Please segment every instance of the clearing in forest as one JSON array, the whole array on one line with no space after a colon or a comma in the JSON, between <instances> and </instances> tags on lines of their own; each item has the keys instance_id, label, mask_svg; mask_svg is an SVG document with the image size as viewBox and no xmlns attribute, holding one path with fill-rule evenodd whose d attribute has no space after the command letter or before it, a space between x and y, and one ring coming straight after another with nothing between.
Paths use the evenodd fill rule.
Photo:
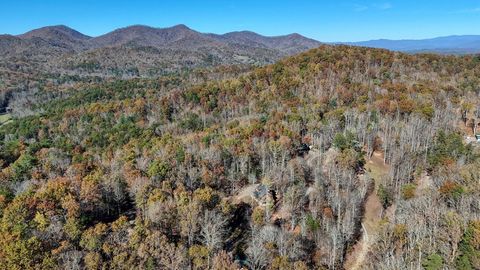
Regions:
<instances>
[{"instance_id":1,"label":"clearing in forest","mask_svg":"<svg viewBox=\"0 0 480 270\"><path fill-rule=\"evenodd\" d=\"M377 226L382 217L382 212L383 208L377 194L377 189L383 178L389 172L389 167L384 162L383 154L380 152L374 152L372 156L365 165L366 169L366 173L370 178L374 180L375 186L366 199L364 207L364 214L362 218L362 236L354 246L351 251L347 256L344 265L345 269L350 270L363 269L364 262L368 257L368 253L375 237L377 229Z\"/></svg>"}]
</instances>

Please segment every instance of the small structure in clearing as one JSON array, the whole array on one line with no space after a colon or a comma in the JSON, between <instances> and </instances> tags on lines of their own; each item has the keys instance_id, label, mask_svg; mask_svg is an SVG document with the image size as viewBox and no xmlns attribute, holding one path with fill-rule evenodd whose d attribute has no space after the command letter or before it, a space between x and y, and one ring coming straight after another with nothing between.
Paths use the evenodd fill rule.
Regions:
<instances>
[{"instance_id":1,"label":"small structure in clearing","mask_svg":"<svg viewBox=\"0 0 480 270\"><path fill-rule=\"evenodd\" d=\"M276 196L276 191L269 189L265 185L261 184L254 184L244 188L235 196L234 201L236 203L243 202L249 204L256 204L259 206L267 207L270 204L274 205L277 199Z\"/></svg>"},{"instance_id":2,"label":"small structure in clearing","mask_svg":"<svg viewBox=\"0 0 480 270\"><path fill-rule=\"evenodd\" d=\"M257 202L259 206L267 207L269 204L274 205L275 205L276 201L276 194L274 190L270 189L268 189L265 185L261 184L260 185L259 184L255 190L254 190L252 198Z\"/></svg>"}]
</instances>

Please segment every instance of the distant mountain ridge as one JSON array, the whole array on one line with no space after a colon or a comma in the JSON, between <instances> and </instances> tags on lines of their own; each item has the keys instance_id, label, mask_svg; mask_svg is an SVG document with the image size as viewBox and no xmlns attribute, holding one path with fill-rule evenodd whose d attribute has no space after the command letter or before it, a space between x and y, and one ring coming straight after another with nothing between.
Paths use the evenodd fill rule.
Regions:
<instances>
[{"instance_id":1,"label":"distant mountain ridge","mask_svg":"<svg viewBox=\"0 0 480 270\"><path fill-rule=\"evenodd\" d=\"M36 29L17 36L23 38L31 38L35 37L51 39L56 39L62 36L73 39L80 40L87 40L92 38L79 32L73 29L63 25L58 25L56 26L49 26Z\"/></svg>"},{"instance_id":2,"label":"distant mountain ridge","mask_svg":"<svg viewBox=\"0 0 480 270\"><path fill-rule=\"evenodd\" d=\"M247 31L232 32L224 34L206 34L198 32L187 27L186 25L181 24L166 28L157 28L141 25L134 25L118 29L97 37L90 37L66 26L62 25L39 28L17 36L18 38L25 39L41 38L47 41L60 41L65 40L74 45L84 45L79 47L94 48L119 46L131 44L156 47L183 46L197 46L215 43L219 45L223 43L278 50L288 53L297 53L306 49L317 47L321 44L319 41L307 38L296 33L282 36L276 36L270 37Z\"/></svg>"},{"instance_id":3,"label":"distant mountain ridge","mask_svg":"<svg viewBox=\"0 0 480 270\"><path fill-rule=\"evenodd\" d=\"M382 39L356 42L344 42L338 44L369 47L386 49L395 51L399 51L411 53L427 52L447 54L461 54L480 53L480 35L452 35L454 36L449 36L427 39L423 39L413 40L415 39L397 40Z\"/></svg>"},{"instance_id":4,"label":"distant mountain ridge","mask_svg":"<svg viewBox=\"0 0 480 270\"><path fill-rule=\"evenodd\" d=\"M100 36L90 39L89 44L93 47L103 47L110 46L135 45L156 47L158 48L174 46L186 48L194 48L202 44L205 45L211 45L214 41L210 39L205 35L195 31L183 25L179 25L168 28L156 28L139 25L129 26L130 27L121 28Z\"/></svg>"},{"instance_id":5,"label":"distant mountain ridge","mask_svg":"<svg viewBox=\"0 0 480 270\"><path fill-rule=\"evenodd\" d=\"M100 36L92 37L81 33L64 25L50 26L39 28L20 35L0 35L0 67L7 66L11 67L12 63L21 62L21 66L15 64L14 67L23 71L32 70L38 70L49 72L103 76L117 75L138 76L148 76L187 68L237 64L260 65L272 63L284 57L321 46L321 42L295 34L273 37L267 37L248 31L227 33L222 35L198 32L182 24L171 27L163 28L157 28L141 25L136 25L120 28Z\"/></svg>"},{"instance_id":6,"label":"distant mountain ridge","mask_svg":"<svg viewBox=\"0 0 480 270\"><path fill-rule=\"evenodd\" d=\"M221 35L210 34L210 36L218 40L223 41L245 45L245 46L262 47L270 49L276 49L280 50L289 54L293 54L313 48L319 46L320 42L300 35L296 33L291 34L282 36L278 36L270 37L260 35L254 32L248 31L239 31L237 32L232 32Z\"/></svg>"},{"instance_id":7,"label":"distant mountain ridge","mask_svg":"<svg viewBox=\"0 0 480 270\"><path fill-rule=\"evenodd\" d=\"M105 34L95 37L90 37L64 25L48 26L32 30L20 35L0 35L0 53L5 45L33 47L31 43L42 48L49 45L61 51L82 51L107 47L128 46L137 46L161 48L197 49L198 47L217 46L215 47L230 46L241 48L249 47L261 49L274 50L285 56L295 54L318 46L323 43L295 33L281 36L265 36L249 31L238 31L221 34L201 33L191 29L185 25L180 24L171 27L163 28L158 28L142 25L134 25L117 29ZM356 42L336 42L330 44L343 44L347 45L380 48L397 51L408 52L465 53L480 53L480 35L453 35L426 39L407 39L401 40L381 39ZM15 48L16 52L21 51Z\"/></svg>"}]
</instances>

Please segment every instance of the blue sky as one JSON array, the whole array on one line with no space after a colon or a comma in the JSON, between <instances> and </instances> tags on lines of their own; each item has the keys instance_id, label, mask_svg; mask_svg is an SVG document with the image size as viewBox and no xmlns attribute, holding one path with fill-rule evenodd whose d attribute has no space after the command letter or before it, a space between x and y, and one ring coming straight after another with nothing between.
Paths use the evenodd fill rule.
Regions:
<instances>
[{"instance_id":1,"label":"blue sky","mask_svg":"<svg viewBox=\"0 0 480 270\"><path fill-rule=\"evenodd\" d=\"M117 0L84 0L80 1L40 0L0 0L0 33L19 34L41 26L63 24L71 27L83 33L93 36L101 35L114 29L134 24L142 24L158 27L166 27L182 23L198 31L218 33L241 30L250 30L266 35L278 35L296 32L321 41L357 41L381 38L398 39L412 38L416 39L448 35L480 34L480 0L395 0L387 1L291 0L205 0L201 1L173 0L139 0L135 1Z\"/></svg>"}]
</instances>

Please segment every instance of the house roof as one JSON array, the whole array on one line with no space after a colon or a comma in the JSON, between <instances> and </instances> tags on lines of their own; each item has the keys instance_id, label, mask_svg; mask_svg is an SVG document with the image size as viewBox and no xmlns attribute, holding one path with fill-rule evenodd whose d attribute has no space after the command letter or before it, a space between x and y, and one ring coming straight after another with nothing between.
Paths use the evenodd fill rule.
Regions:
<instances>
[{"instance_id":1,"label":"house roof","mask_svg":"<svg viewBox=\"0 0 480 270\"><path fill-rule=\"evenodd\" d=\"M258 199L262 198L263 197L267 194L267 189L265 185L261 184L255 189L254 194L254 196Z\"/></svg>"}]
</instances>

